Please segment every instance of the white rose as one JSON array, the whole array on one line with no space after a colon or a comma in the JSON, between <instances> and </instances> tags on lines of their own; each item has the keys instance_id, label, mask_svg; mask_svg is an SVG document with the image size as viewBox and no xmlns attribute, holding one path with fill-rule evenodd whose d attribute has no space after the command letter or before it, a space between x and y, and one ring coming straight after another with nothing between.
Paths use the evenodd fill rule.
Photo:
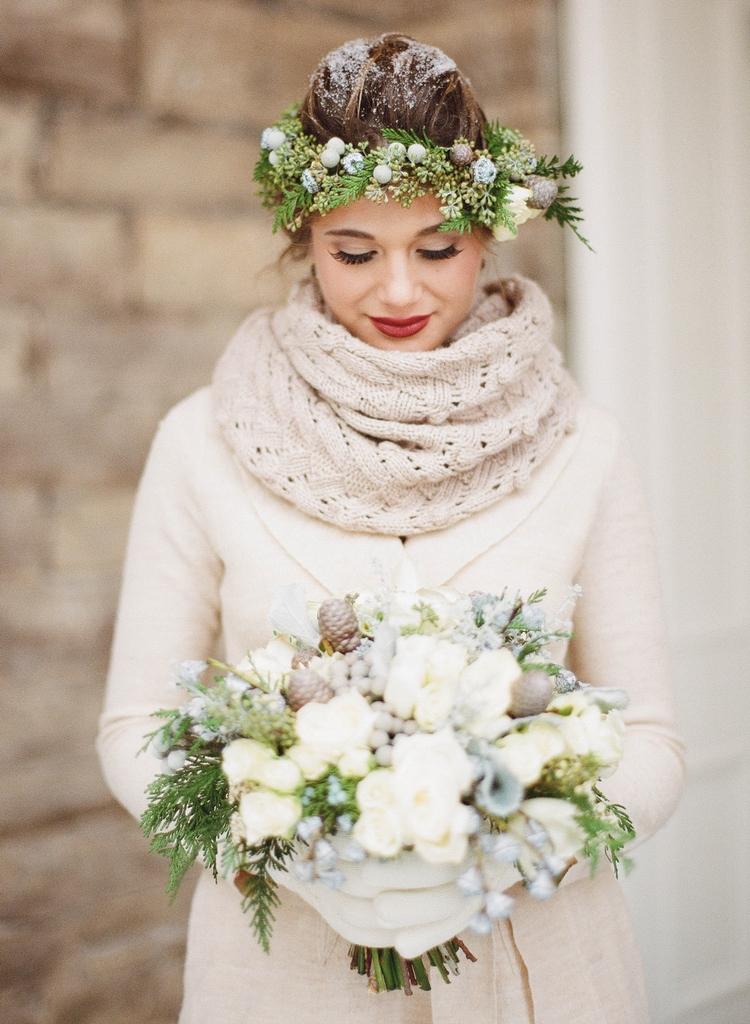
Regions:
<instances>
[{"instance_id":1,"label":"white rose","mask_svg":"<svg viewBox=\"0 0 750 1024\"><path fill-rule=\"evenodd\" d=\"M459 676L466 663L466 649L445 639L438 639L427 657L426 673L423 683L416 695L413 714L421 728L432 732L446 724L454 705Z\"/></svg>"},{"instance_id":2,"label":"white rose","mask_svg":"<svg viewBox=\"0 0 750 1024\"><path fill-rule=\"evenodd\" d=\"M462 671L459 683L457 699L465 715L464 728L473 735L490 740L497 738L508 725L508 711L512 698L512 685L522 674L521 666L509 650L502 648L498 650L484 651Z\"/></svg>"},{"instance_id":3,"label":"white rose","mask_svg":"<svg viewBox=\"0 0 750 1024\"><path fill-rule=\"evenodd\" d=\"M417 853L426 861L432 863L461 863L468 851L468 834L473 824L474 816L470 807L459 803L455 808L447 828L439 839L430 841L417 835L414 836L414 847Z\"/></svg>"},{"instance_id":4,"label":"white rose","mask_svg":"<svg viewBox=\"0 0 750 1024\"><path fill-rule=\"evenodd\" d=\"M531 785L539 779L545 762L541 744L538 744L528 730L524 732L512 732L505 735L497 742L495 755L525 787Z\"/></svg>"},{"instance_id":5,"label":"white rose","mask_svg":"<svg viewBox=\"0 0 750 1024\"><path fill-rule=\"evenodd\" d=\"M398 637L395 653L390 664L384 695L384 700L393 706L397 714L404 718L412 717L419 691L425 680L429 655L436 643L434 637L418 634Z\"/></svg>"},{"instance_id":6,"label":"white rose","mask_svg":"<svg viewBox=\"0 0 750 1024\"><path fill-rule=\"evenodd\" d=\"M262 682L269 682L274 689L278 688L285 673L290 672L292 658L297 649L281 638L274 638L264 647L253 650L237 664L236 668L245 675L251 676L259 676Z\"/></svg>"},{"instance_id":7,"label":"white rose","mask_svg":"<svg viewBox=\"0 0 750 1024\"><path fill-rule=\"evenodd\" d=\"M254 780L259 766L272 759L274 755L271 749L252 739L242 738L232 741L223 748L222 755L222 765L224 773L231 784L235 785L247 781Z\"/></svg>"},{"instance_id":8,"label":"white rose","mask_svg":"<svg viewBox=\"0 0 750 1024\"><path fill-rule=\"evenodd\" d=\"M366 747L356 747L348 750L338 759L338 768L342 776L347 777L361 778L369 772L374 762L370 748Z\"/></svg>"},{"instance_id":9,"label":"white rose","mask_svg":"<svg viewBox=\"0 0 750 1024\"><path fill-rule=\"evenodd\" d=\"M403 843L403 836L400 819L397 810L393 807L375 807L363 810L353 828L352 835L370 855L382 857L394 857L401 851Z\"/></svg>"},{"instance_id":10,"label":"white rose","mask_svg":"<svg viewBox=\"0 0 750 1024\"><path fill-rule=\"evenodd\" d=\"M575 820L575 815L579 813L578 808L566 800L546 797L539 797L524 800L519 807L527 816L539 822L548 832L555 851L560 857L567 858L577 854L581 851L586 839L586 833Z\"/></svg>"},{"instance_id":11,"label":"white rose","mask_svg":"<svg viewBox=\"0 0 750 1024\"><path fill-rule=\"evenodd\" d=\"M348 748L365 746L375 721L376 713L362 694L354 690L349 690L334 697L326 703L310 702L298 710L296 720L296 733L301 744L317 749L332 760L337 760Z\"/></svg>"},{"instance_id":12,"label":"white rose","mask_svg":"<svg viewBox=\"0 0 750 1024\"><path fill-rule=\"evenodd\" d=\"M571 749L574 742L596 757L606 766L617 765L623 754L625 725L621 713L615 709L606 714L602 712L595 706L591 706L576 718L561 718L563 734L570 737L569 742Z\"/></svg>"},{"instance_id":13,"label":"white rose","mask_svg":"<svg viewBox=\"0 0 750 1024\"><path fill-rule=\"evenodd\" d=\"M517 228L521 224L543 212L542 210L529 207L527 202L531 197L531 190L513 183L508 191L506 204ZM516 237L516 233L508 229L505 225L499 224L493 230L494 237L500 241L510 240Z\"/></svg>"},{"instance_id":14,"label":"white rose","mask_svg":"<svg viewBox=\"0 0 750 1024\"><path fill-rule=\"evenodd\" d=\"M414 842L420 841L445 847L450 845L455 834L468 824L471 817L460 810L462 792L468 789L473 781L472 767L468 757L449 729L445 729L433 734L416 734L401 738L394 748L393 763L393 786L400 811L405 834ZM442 855L451 856L452 847Z\"/></svg>"},{"instance_id":15,"label":"white rose","mask_svg":"<svg viewBox=\"0 0 750 1024\"><path fill-rule=\"evenodd\" d=\"M472 766L468 756L451 729L445 728L431 734L417 733L411 735L397 734L393 752L393 770L419 771L420 767L428 761L444 765L460 794L467 792L474 780Z\"/></svg>"},{"instance_id":16,"label":"white rose","mask_svg":"<svg viewBox=\"0 0 750 1024\"><path fill-rule=\"evenodd\" d=\"M566 751L566 744L564 739L556 725L544 720L532 721L525 733L535 744L545 764L554 758L563 755Z\"/></svg>"},{"instance_id":17,"label":"white rose","mask_svg":"<svg viewBox=\"0 0 750 1024\"><path fill-rule=\"evenodd\" d=\"M465 647L444 639L438 639L427 656L427 682L442 685L446 685L455 688L459 678L466 665L467 652Z\"/></svg>"},{"instance_id":18,"label":"white rose","mask_svg":"<svg viewBox=\"0 0 750 1024\"><path fill-rule=\"evenodd\" d=\"M319 750L304 744L298 743L287 750L286 756L297 764L306 780L318 780L329 768L331 763L328 758L321 754Z\"/></svg>"},{"instance_id":19,"label":"white rose","mask_svg":"<svg viewBox=\"0 0 750 1024\"><path fill-rule=\"evenodd\" d=\"M367 775L357 784L356 796L360 810L389 808L396 809L396 796L394 786L394 774L392 770L387 768L377 768Z\"/></svg>"},{"instance_id":20,"label":"white rose","mask_svg":"<svg viewBox=\"0 0 750 1024\"><path fill-rule=\"evenodd\" d=\"M270 789L288 793L296 789L302 783L302 773L299 766L291 758L281 756L262 762L255 770L255 779Z\"/></svg>"},{"instance_id":21,"label":"white rose","mask_svg":"<svg viewBox=\"0 0 750 1024\"><path fill-rule=\"evenodd\" d=\"M447 722L454 705L455 685L449 685L429 682L418 690L414 707L413 715L421 729L428 731L434 731L444 726Z\"/></svg>"},{"instance_id":22,"label":"white rose","mask_svg":"<svg viewBox=\"0 0 750 1024\"><path fill-rule=\"evenodd\" d=\"M263 790L254 790L241 796L239 806L239 812L243 825L248 844L253 845L268 837L275 836L290 838L302 815L302 806L300 800L295 797L275 793Z\"/></svg>"},{"instance_id":23,"label":"white rose","mask_svg":"<svg viewBox=\"0 0 750 1024\"><path fill-rule=\"evenodd\" d=\"M581 714L592 706L592 702L584 695L584 691L578 690L574 690L567 693L555 695L548 704L547 711L565 711L570 708L573 716ZM572 717L569 715L564 715L561 717Z\"/></svg>"},{"instance_id":24,"label":"white rose","mask_svg":"<svg viewBox=\"0 0 750 1024\"><path fill-rule=\"evenodd\" d=\"M407 627L418 627L422 621L421 614L415 607L422 600L418 592L396 591L391 595L386 614L386 621L400 630Z\"/></svg>"},{"instance_id":25,"label":"white rose","mask_svg":"<svg viewBox=\"0 0 750 1024\"><path fill-rule=\"evenodd\" d=\"M438 628L441 633L451 631L471 608L471 599L461 592L451 588L439 587L437 588L421 588L418 592L419 600L429 605L437 614L439 622Z\"/></svg>"}]
</instances>

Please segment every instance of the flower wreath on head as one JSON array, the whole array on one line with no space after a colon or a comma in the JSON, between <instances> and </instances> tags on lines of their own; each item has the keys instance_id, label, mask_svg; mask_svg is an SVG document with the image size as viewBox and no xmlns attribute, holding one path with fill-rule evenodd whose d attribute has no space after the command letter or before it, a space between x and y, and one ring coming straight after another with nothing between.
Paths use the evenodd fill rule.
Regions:
<instances>
[{"instance_id":1,"label":"flower wreath on head","mask_svg":"<svg viewBox=\"0 0 750 1024\"><path fill-rule=\"evenodd\" d=\"M582 220L581 209L557 180L572 177L583 169L572 155L561 164L557 157L535 157L533 145L517 131L492 121L484 125L485 148L477 149L465 138L456 138L451 146L437 145L423 133L393 128L379 129L387 144L371 148L366 141L350 144L335 136L322 143L304 131L298 113L301 105L294 103L284 111L278 121L262 131L254 178L264 207L276 208L272 229L298 230L312 212L325 213L363 197L380 203L393 199L407 208L416 197L429 193L437 195L445 219L438 230L468 232L474 224L488 226L499 241L515 238L520 224L543 212L545 219L568 225L588 248L593 248L576 226Z\"/></svg>"}]
</instances>

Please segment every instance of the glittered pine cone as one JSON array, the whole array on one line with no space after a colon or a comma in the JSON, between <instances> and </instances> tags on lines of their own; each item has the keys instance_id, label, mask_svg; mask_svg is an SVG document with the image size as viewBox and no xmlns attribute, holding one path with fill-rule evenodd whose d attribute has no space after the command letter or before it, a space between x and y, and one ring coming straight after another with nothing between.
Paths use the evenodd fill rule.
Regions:
<instances>
[{"instance_id":1,"label":"glittered pine cone","mask_svg":"<svg viewBox=\"0 0 750 1024\"><path fill-rule=\"evenodd\" d=\"M296 651L291 660L291 668L296 669L308 665L311 660L320 653L316 648L309 646Z\"/></svg>"},{"instance_id":2,"label":"glittered pine cone","mask_svg":"<svg viewBox=\"0 0 750 1024\"><path fill-rule=\"evenodd\" d=\"M449 154L451 162L456 166L467 166L474 160L474 154L471 146L464 143L457 143L452 146Z\"/></svg>"},{"instance_id":3,"label":"glittered pine cone","mask_svg":"<svg viewBox=\"0 0 750 1024\"><path fill-rule=\"evenodd\" d=\"M522 717L539 714L545 710L553 696L554 684L549 674L538 668L524 673L512 686L512 698L509 713L512 717Z\"/></svg>"},{"instance_id":4,"label":"glittered pine cone","mask_svg":"<svg viewBox=\"0 0 750 1024\"><path fill-rule=\"evenodd\" d=\"M525 178L524 185L531 191L531 195L527 202L528 208L545 210L553 203L558 194L558 185L553 179L539 175L531 175Z\"/></svg>"},{"instance_id":5,"label":"glittered pine cone","mask_svg":"<svg viewBox=\"0 0 750 1024\"><path fill-rule=\"evenodd\" d=\"M286 699L289 706L295 712L307 703L314 701L321 703L325 703L333 697L333 691L325 680L311 669L303 667L293 670L290 674L286 691Z\"/></svg>"},{"instance_id":6,"label":"glittered pine cone","mask_svg":"<svg viewBox=\"0 0 750 1024\"><path fill-rule=\"evenodd\" d=\"M329 643L334 650L346 653L352 651L359 645L361 638L357 617L350 603L343 599L333 598L325 601L319 606L317 618L322 638Z\"/></svg>"}]
</instances>

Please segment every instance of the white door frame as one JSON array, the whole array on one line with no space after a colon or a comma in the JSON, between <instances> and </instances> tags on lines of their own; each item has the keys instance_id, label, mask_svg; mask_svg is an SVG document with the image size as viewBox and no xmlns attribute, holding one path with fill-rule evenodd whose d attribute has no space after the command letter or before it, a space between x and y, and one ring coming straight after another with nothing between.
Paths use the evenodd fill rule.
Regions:
<instances>
[{"instance_id":1,"label":"white door frame","mask_svg":"<svg viewBox=\"0 0 750 1024\"><path fill-rule=\"evenodd\" d=\"M750 705L750 205L750 0L561 0L559 28L564 157L573 151L585 168L570 190L580 199L585 218L583 231L597 251L594 256L569 232L566 241L568 359L585 393L611 408L622 421L638 452L653 512L672 643L675 691L681 727L688 744L688 788L675 817L637 854L638 869L623 881L644 957L654 1024L746 1024L750 1017L750 749L747 738Z\"/></svg>"}]
</instances>

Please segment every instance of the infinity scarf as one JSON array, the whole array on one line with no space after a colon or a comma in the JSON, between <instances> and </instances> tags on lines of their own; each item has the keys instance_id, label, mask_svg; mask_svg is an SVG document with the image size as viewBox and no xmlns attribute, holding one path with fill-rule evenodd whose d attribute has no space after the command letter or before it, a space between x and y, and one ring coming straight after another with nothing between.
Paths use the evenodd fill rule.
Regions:
<instances>
[{"instance_id":1,"label":"infinity scarf","mask_svg":"<svg viewBox=\"0 0 750 1024\"><path fill-rule=\"evenodd\" d=\"M216 364L212 380L213 409L222 434L242 465L265 485L304 512L348 530L405 536L441 528L467 517L524 484L536 467L575 426L580 393L552 339L552 310L544 291L530 279L515 275L480 288L470 313L450 338L439 348L418 353L379 349L360 339L334 319L313 276L294 284L281 308L259 307L244 320Z\"/></svg>"}]
</instances>

